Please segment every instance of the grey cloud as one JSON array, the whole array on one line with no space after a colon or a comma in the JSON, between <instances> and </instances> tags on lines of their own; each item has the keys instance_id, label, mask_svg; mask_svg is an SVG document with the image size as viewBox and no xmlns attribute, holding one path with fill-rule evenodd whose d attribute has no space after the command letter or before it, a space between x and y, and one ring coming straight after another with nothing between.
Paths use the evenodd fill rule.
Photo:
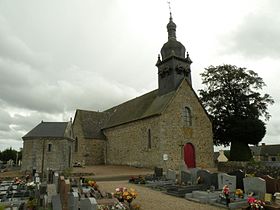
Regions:
<instances>
[{"instance_id":1,"label":"grey cloud","mask_svg":"<svg viewBox=\"0 0 280 210\"><path fill-rule=\"evenodd\" d=\"M11 130L9 126L11 124L12 120L12 119L9 113L6 111L2 109L0 109L0 131L4 131L6 132Z\"/></svg>"},{"instance_id":2,"label":"grey cloud","mask_svg":"<svg viewBox=\"0 0 280 210\"><path fill-rule=\"evenodd\" d=\"M224 37L223 42L224 49L228 54L235 53L239 53L247 57L254 58L262 58L267 57L280 58L280 38L280 27L279 29L280 22L279 9L280 5L279 1L273 0L267 2L260 10L250 14L245 17L243 22L239 26Z\"/></svg>"}]
</instances>

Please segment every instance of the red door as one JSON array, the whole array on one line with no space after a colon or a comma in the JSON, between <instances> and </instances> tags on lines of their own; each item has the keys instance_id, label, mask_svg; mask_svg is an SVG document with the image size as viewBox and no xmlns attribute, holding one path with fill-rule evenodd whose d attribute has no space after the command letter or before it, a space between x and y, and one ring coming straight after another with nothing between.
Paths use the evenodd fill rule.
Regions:
<instances>
[{"instance_id":1,"label":"red door","mask_svg":"<svg viewBox=\"0 0 280 210\"><path fill-rule=\"evenodd\" d=\"M184 147L184 158L185 164L186 164L188 168L194 168L196 167L195 160L195 152L194 147L191 143L187 143Z\"/></svg>"}]
</instances>

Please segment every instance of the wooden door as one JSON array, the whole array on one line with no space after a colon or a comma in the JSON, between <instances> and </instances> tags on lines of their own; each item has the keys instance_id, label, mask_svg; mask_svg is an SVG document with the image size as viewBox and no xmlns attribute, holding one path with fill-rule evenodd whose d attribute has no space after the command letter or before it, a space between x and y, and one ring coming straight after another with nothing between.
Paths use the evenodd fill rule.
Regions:
<instances>
[{"instance_id":1,"label":"wooden door","mask_svg":"<svg viewBox=\"0 0 280 210\"><path fill-rule=\"evenodd\" d=\"M195 150L193 144L189 143L187 143L186 145L185 143L184 150L184 158L185 164L186 164L188 168L194 168L196 167L195 158Z\"/></svg>"}]
</instances>

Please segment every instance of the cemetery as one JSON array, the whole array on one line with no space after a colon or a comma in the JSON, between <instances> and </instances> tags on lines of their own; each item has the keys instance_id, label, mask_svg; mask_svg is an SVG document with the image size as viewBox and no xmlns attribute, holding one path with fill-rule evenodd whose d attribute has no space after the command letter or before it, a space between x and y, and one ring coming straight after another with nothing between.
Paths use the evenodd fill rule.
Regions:
<instances>
[{"instance_id":1,"label":"cemetery","mask_svg":"<svg viewBox=\"0 0 280 210\"><path fill-rule=\"evenodd\" d=\"M241 170L235 170L227 173L223 172L211 172L207 170L199 168L186 168L182 167L179 171L169 169L165 170L155 166L153 174L135 176L131 176L127 183L134 184L136 189L139 186L173 197L183 198L188 201L225 209L258 209L262 206L266 209L280 209L280 180L267 175L255 176L248 174ZM38 172L29 176L19 178L17 177L12 180L2 180L0 184L0 192L1 206L5 209L44 209L67 210L78 210L120 209L141 209L141 203L133 201L139 196L138 191L131 188L127 188L125 184L115 189L115 191L105 191L92 176L86 177L75 177L71 174L65 177L57 172L48 173L47 181L41 182Z\"/></svg>"},{"instance_id":2,"label":"cemetery","mask_svg":"<svg viewBox=\"0 0 280 210\"><path fill-rule=\"evenodd\" d=\"M265 209L280 209L280 180L267 175L263 175L259 177L255 177L250 174L246 174L241 170L237 170L227 173L215 172L217 173L212 173L206 170L198 168L185 169L178 172L168 169L164 174L162 168L157 168L156 166L153 176L139 177L131 179L129 181L136 184L143 184L144 186L154 190L161 191L166 194L184 198L190 201L207 204L228 209L261 209L262 206Z\"/></svg>"}]
</instances>

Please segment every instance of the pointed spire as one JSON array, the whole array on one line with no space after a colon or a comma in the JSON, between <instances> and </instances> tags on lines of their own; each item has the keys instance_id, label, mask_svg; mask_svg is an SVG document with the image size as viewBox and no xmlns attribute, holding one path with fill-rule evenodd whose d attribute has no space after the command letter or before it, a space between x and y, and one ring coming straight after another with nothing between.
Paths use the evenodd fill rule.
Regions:
<instances>
[{"instance_id":1,"label":"pointed spire","mask_svg":"<svg viewBox=\"0 0 280 210\"><path fill-rule=\"evenodd\" d=\"M158 59L156 65L157 67L161 62L160 55L158 53Z\"/></svg>"},{"instance_id":2,"label":"pointed spire","mask_svg":"<svg viewBox=\"0 0 280 210\"><path fill-rule=\"evenodd\" d=\"M173 38L176 39L176 25L173 21L171 9L170 2L168 2L169 6L169 12L170 14L169 23L167 24L168 38L169 39Z\"/></svg>"}]
</instances>

